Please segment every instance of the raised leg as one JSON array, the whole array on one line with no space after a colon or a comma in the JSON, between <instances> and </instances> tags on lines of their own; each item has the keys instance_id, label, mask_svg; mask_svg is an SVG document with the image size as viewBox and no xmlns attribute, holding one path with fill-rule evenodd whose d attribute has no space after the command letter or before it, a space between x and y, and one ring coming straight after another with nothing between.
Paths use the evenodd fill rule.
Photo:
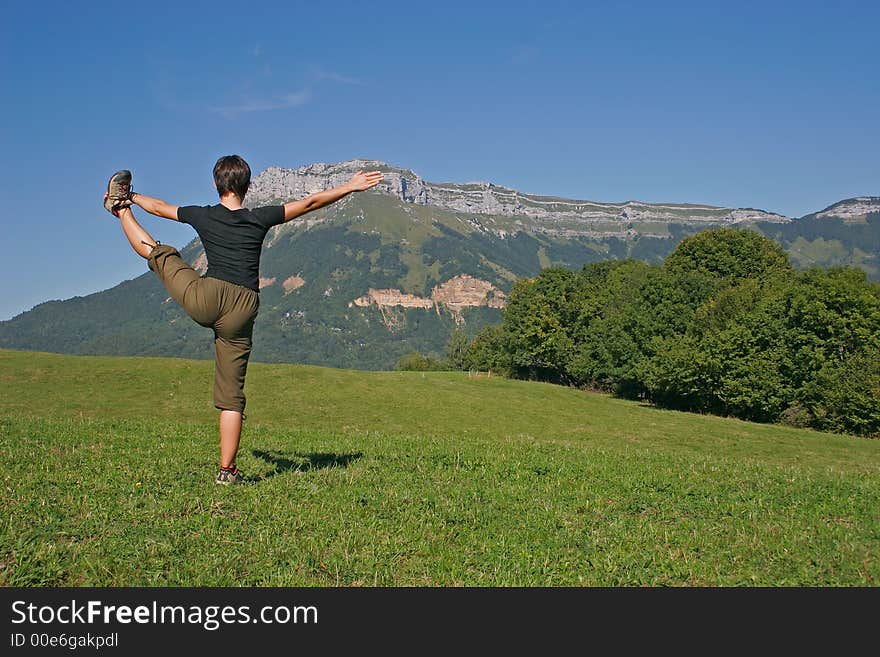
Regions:
<instances>
[{"instance_id":1,"label":"raised leg","mask_svg":"<svg viewBox=\"0 0 880 657\"><path fill-rule=\"evenodd\" d=\"M129 242L136 253L145 259L147 259L157 243L153 237L137 222L130 207L118 210L118 214L121 225Z\"/></svg>"}]
</instances>

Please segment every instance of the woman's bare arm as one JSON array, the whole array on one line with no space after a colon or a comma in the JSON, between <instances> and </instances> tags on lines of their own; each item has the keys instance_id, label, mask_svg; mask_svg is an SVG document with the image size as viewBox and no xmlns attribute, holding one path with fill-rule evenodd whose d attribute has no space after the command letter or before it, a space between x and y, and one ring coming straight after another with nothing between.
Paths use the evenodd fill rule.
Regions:
<instances>
[{"instance_id":1,"label":"woman's bare arm","mask_svg":"<svg viewBox=\"0 0 880 657\"><path fill-rule=\"evenodd\" d=\"M129 199L150 214L177 221L178 219L177 211L179 206L169 204L164 201L150 197L134 192Z\"/></svg>"},{"instance_id":2,"label":"woman's bare arm","mask_svg":"<svg viewBox=\"0 0 880 657\"><path fill-rule=\"evenodd\" d=\"M359 170L349 182L341 186L315 193L303 199L284 204L284 221L288 221L294 218L332 203L353 192L363 191L377 185L383 178L383 174L378 171L364 172Z\"/></svg>"}]
</instances>

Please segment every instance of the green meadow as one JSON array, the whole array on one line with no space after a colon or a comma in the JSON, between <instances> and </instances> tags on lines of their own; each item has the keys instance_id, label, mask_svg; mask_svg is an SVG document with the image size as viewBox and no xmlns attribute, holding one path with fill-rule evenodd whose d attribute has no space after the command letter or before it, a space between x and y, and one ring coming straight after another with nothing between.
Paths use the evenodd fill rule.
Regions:
<instances>
[{"instance_id":1,"label":"green meadow","mask_svg":"<svg viewBox=\"0 0 880 657\"><path fill-rule=\"evenodd\" d=\"M248 409L238 464L249 479L243 486L216 487L217 415L211 404L213 362L174 359L82 357L0 350L0 451L2 455L0 585L22 586L875 586L880 578L880 441L669 411L572 388L454 372L372 372L252 362L247 378Z\"/></svg>"}]
</instances>

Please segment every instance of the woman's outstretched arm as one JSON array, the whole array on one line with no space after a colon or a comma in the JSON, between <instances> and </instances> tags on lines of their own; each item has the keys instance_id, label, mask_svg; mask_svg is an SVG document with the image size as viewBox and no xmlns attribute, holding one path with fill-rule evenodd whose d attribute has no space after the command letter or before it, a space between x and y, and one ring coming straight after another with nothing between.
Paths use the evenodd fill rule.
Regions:
<instances>
[{"instance_id":1,"label":"woman's outstretched arm","mask_svg":"<svg viewBox=\"0 0 880 657\"><path fill-rule=\"evenodd\" d=\"M177 212L178 206L169 204L164 201L133 192L130 197L131 202L136 204L149 213L161 217L177 221L178 217Z\"/></svg>"},{"instance_id":2,"label":"woman's outstretched arm","mask_svg":"<svg viewBox=\"0 0 880 657\"><path fill-rule=\"evenodd\" d=\"M378 171L364 172L359 170L348 183L331 189L318 192L298 201L292 201L284 204L284 222L330 204L353 192L363 191L377 185L383 178L383 174Z\"/></svg>"}]
</instances>

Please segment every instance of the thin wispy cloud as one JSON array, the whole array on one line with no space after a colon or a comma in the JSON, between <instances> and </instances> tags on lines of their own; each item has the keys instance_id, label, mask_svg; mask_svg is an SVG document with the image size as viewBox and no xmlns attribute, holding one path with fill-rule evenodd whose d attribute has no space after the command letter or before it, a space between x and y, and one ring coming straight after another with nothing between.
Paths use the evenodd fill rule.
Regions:
<instances>
[{"instance_id":1,"label":"thin wispy cloud","mask_svg":"<svg viewBox=\"0 0 880 657\"><path fill-rule=\"evenodd\" d=\"M344 84L357 85L365 85L366 83L362 80L349 76L344 75L337 72L324 69L320 67L315 67L310 70L309 74L312 80L318 82L325 80Z\"/></svg>"},{"instance_id":2,"label":"thin wispy cloud","mask_svg":"<svg viewBox=\"0 0 880 657\"><path fill-rule=\"evenodd\" d=\"M320 96L320 91L334 85L368 85L365 81L316 64L299 73L299 81L289 80L286 88L299 86L299 90L287 93L273 93L272 88L278 88L278 84L268 85L268 79L275 77L271 58L267 56L262 43L254 43L249 49L254 58L253 75L241 84L237 96L216 99L213 104L195 100L190 92L194 84L205 84L205 79L191 80L183 70L177 70L167 62L159 62L156 66L160 71L152 82L153 97L157 104L166 110L178 113L211 113L227 119L233 119L242 115L299 108L316 101ZM188 81L184 91L182 81Z\"/></svg>"},{"instance_id":3,"label":"thin wispy cloud","mask_svg":"<svg viewBox=\"0 0 880 657\"><path fill-rule=\"evenodd\" d=\"M303 106L312 100L312 93L310 89L305 89L301 91L271 98L251 98L235 105L213 106L208 109L227 118L233 118L241 114L286 109Z\"/></svg>"}]
</instances>

